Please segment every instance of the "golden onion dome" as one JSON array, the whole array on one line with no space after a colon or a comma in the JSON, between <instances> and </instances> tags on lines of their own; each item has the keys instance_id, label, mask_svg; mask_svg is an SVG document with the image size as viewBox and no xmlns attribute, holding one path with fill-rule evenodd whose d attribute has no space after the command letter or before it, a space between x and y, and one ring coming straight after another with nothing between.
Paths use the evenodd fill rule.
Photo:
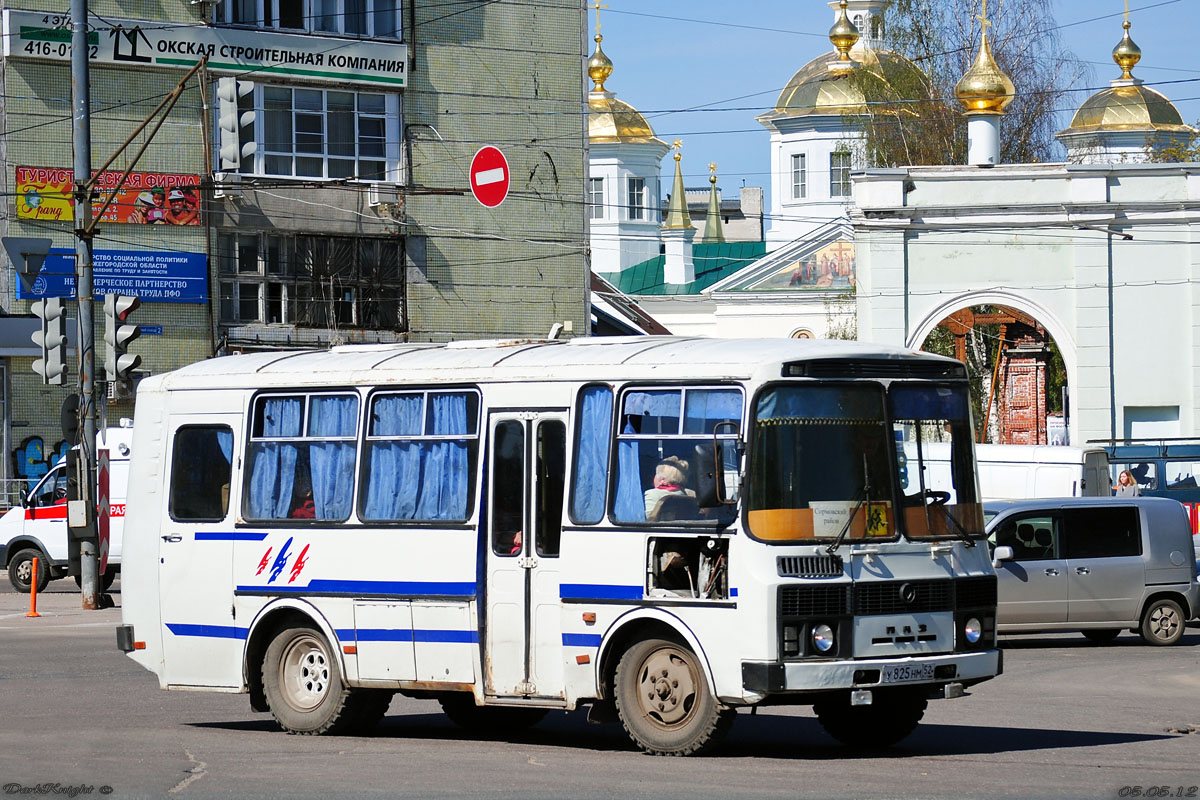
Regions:
<instances>
[{"instance_id":1,"label":"golden onion dome","mask_svg":"<svg viewBox=\"0 0 1200 800\"><path fill-rule=\"evenodd\" d=\"M983 30L980 48L975 61L955 86L955 95L968 113L1003 113L1014 98L1015 87L1011 80L998 65L994 57L986 32L987 20L983 16L982 21ZM983 12L986 14L986 3Z\"/></svg>"},{"instance_id":2,"label":"golden onion dome","mask_svg":"<svg viewBox=\"0 0 1200 800\"><path fill-rule=\"evenodd\" d=\"M1131 131L1191 133L1193 129L1184 123L1178 110L1164 95L1144 85L1130 73L1141 57L1141 51L1129 36L1130 23L1127 19L1123 25L1125 31L1123 39L1113 50L1113 59L1122 70L1121 77L1113 81L1111 86L1092 95L1077 110L1068 128L1059 134Z\"/></svg>"},{"instance_id":3,"label":"golden onion dome","mask_svg":"<svg viewBox=\"0 0 1200 800\"><path fill-rule=\"evenodd\" d=\"M1086 100L1076 112L1070 125L1064 133L1087 133L1103 131L1127 131L1134 130L1191 132L1191 127L1184 124L1180 114L1173 104L1163 95L1141 84L1113 86L1100 91Z\"/></svg>"},{"instance_id":4,"label":"golden onion dome","mask_svg":"<svg viewBox=\"0 0 1200 800\"><path fill-rule=\"evenodd\" d=\"M836 50L817 56L795 73L781 92L772 111L757 118L763 122L781 118L823 115L864 114L868 102L929 99L931 91L927 76L914 64L903 56L888 50L877 50L859 47L847 53L857 69L840 70L841 54ZM919 97L903 97L915 86L920 86Z\"/></svg>"},{"instance_id":5,"label":"golden onion dome","mask_svg":"<svg viewBox=\"0 0 1200 800\"><path fill-rule=\"evenodd\" d=\"M666 143L656 137L653 130L645 117L630 105L617 99L614 93L605 90L604 81L610 78L614 65L602 51L600 45L603 37L598 34L594 38L597 44L596 50L588 60L588 74L595 84L588 96L588 129L589 141L593 143L657 143L666 147Z\"/></svg>"}]
</instances>

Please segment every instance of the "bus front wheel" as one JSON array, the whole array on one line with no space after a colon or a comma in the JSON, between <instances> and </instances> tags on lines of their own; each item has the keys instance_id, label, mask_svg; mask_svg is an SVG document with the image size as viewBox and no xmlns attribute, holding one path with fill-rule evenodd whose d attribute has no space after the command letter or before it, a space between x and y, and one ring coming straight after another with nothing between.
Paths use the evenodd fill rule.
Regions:
<instances>
[{"instance_id":1,"label":"bus front wheel","mask_svg":"<svg viewBox=\"0 0 1200 800\"><path fill-rule=\"evenodd\" d=\"M359 719L350 691L343 682L337 658L324 636L317 629L307 626L286 627L274 636L263 658L262 674L264 693L272 714L280 726L290 733L312 735L339 732L352 725Z\"/></svg>"},{"instance_id":2,"label":"bus front wheel","mask_svg":"<svg viewBox=\"0 0 1200 800\"><path fill-rule=\"evenodd\" d=\"M713 747L727 734L733 723L736 711L722 707L710 691L706 677L696 655L686 646L668 640L650 639L636 644L624 653L617 667L615 679L615 700L618 714L627 733L642 750L650 754L680 756L700 753Z\"/></svg>"},{"instance_id":3,"label":"bus front wheel","mask_svg":"<svg viewBox=\"0 0 1200 800\"><path fill-rule=\"evenodd\" d=\"M888 747L902 740L912 732L922 718L927 706L927 699L917 690L875 691L872 704L866 705L851 705L849 693L815 703L813 709L825 731L842 743L857 748L871 749Z\"/></svg>"}]
</instances>

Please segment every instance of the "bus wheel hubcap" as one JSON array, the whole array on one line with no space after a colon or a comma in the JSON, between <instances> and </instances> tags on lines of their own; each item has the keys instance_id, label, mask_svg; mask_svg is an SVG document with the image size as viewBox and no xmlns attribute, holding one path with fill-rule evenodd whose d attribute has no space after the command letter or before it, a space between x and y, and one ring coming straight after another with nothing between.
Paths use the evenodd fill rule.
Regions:
<instances>
[{"instance_id":1,"label":"bus wheel hubcap","mask_svg":"<svg viewBox=\"0 0 1200 800\"><path fill-rule=\"evenodd\" d=\"M696 693L696 679L688 659L679 651L673 648L664 648L653 653L644 662L639 684L639 698L643 713L648 717L664 725L673 725L685 721L694 704Z\"/></svg>"},{"instance_id":2,"label":"bus wheel hubcap","mask_svg":"<svg viewBox=\"0 0 1200 800\"><path fill-rule=\"evenodd\" d=\"M309 710L319 705L326 695L330 681L330 670L329 659L323 647L314 638L306 636L296 639L288 648L283 657L281 667L283 674L280 683L290 705L300 710Z\"/></svg>"}]
</instances>

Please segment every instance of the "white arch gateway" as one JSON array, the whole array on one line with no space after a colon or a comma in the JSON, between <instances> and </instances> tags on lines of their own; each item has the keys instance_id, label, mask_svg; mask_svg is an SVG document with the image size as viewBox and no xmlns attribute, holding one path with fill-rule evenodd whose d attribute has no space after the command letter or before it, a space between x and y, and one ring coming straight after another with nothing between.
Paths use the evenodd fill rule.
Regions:
<instances>
[{"instance_id":1,"label":"white arch gateway","mask_svg":"<svg viewBox=\"0 0 1200 800\"><path fill-rule=\"evenodd\" d=\"M955 310L984 303L1011 306L1035 317L1061 347L1071 389L1069 432L1073 444L1101 438L1195 436L1200 428L1200 370L1195 353L1200 339L1200 178L1200 164L1039 164L978 167L920 167L868 171L855 177L854 229L858 255L858 333L861 340L917 347L937 323Z\"/></svg>"}]
</instances>

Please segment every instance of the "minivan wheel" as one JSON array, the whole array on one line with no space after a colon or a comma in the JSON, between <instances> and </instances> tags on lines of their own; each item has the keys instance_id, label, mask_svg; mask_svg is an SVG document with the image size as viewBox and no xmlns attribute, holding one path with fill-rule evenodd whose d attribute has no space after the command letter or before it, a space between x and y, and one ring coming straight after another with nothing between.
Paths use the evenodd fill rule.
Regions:
<instances>
[{"instance_id":1,"label":"minivan wheel","mask_svg":"<svg viewBox=\"0 0 1200 800\"><path fill-rule=\"evenodd\" d=\"M1093 629L1081 631L1082 635L1090 641L1097 644L1108 644L1115 640L1120 633L1120 629Z\"/></svg>"},{"instance_id":2,"label":"minivan wheel","mask_svg":"<svg viewBox=\"0 0 1200 800\"><path fill-rule=\"evenodd\" d=\"M1185 627L1184 615L1181 607L1176 601L1166 598L1160 598L1150 602L1144 611L1139 632L1145 642L1154 645L1173 645L1180 641L1184 633Z\"/></svg>"}]
</instances>

